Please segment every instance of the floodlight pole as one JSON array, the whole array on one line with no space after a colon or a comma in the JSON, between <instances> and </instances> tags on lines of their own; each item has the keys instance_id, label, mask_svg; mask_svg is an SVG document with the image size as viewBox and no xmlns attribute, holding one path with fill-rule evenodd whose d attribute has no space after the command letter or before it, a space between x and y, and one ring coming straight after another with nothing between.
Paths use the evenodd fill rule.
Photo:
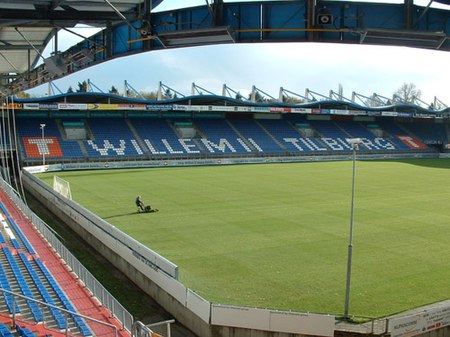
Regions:
<instances>
[{"instance_id":1,"label":"floodlight pole","mask_svg":"<svg viewBox=\"0 0 450 337\"><path fill-rule=\"evenodd\" d=\"M42 132L42 145L45 144L44 141L44 129L46 125L46 124L42 123L44 124L40 124L40 128ZM43 150L42 155L43 166L45 166L45 150L44 152Z\"/></svg>"},{"instance_id":2,"label":"floodlight pole","mask_svg":"<svg viewBox=\"0 0 450 337\"><path fill-rule=\"evenodd\" d=\"M344 319L348 319L349 310L350 288L351 280L352 258L352 248L353 234L354 212L354 207L355 185L356 161L356 150L359 149L359 144L361 144L361 138L354 138L352 139L346 139L350 144L352 148L353 154L352 186L351 205L350 224L350 229L348 249L347 267L346 286L345 300L344 315Z\"/></svg>"}]
</instances>

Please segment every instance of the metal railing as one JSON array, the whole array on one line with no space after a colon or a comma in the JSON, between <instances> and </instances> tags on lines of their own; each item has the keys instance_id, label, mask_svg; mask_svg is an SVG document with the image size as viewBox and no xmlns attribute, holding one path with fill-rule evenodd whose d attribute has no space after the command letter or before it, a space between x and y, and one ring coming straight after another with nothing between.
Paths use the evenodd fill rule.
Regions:
<instances>
[{"instance_id":1,"label":"metal railing","mask_svg":"<svg viewBox=\"0 0 450 337\"><path fill-rule=\"evenodd\" d=\"M65 262L84 284L85 286L102 305L109 310L112 315L122 324L122 328L131 332L134 321L133 317L104 287L78 260L65 246L55 234L55 232L26 205L22 199L11 186L7 184L4 180L0 179L0 185L11 198L14 203L19 207L26 217L30 220L60 257Z\"/></svg>"},{"instance_id":2,"label":"metal railing","mask_svg":"<svg viewBox=\"0 0 450 337\"><path fill-rule=\"evenodd\" d=\"M377 318L365 316L357 316L351 315L345 320L344 315L336 315L336 319L335 330L338 331L351 331L351 332L363 335L383 335L388 333L389 323L389 319L385 317Z\"/></svg>"},{"instance_id":3,"label":"metal railing","mask_svg":"<svg viewBox=\"0 0 450 337\"><path fill-rule=\"evenodd\" d=\"M87 321L107 327L111 328L114 332L114 337L118 337L118 328L114 325L109 323L103 322L93 318L74 312L65 309L57 306L53 305L16 293L0 288L0 293L5 293L11 295L12 307L12 318L14 326L18 321L25 322L24 320L20 320L16 317L20 314L16 310L16 298L19 298L36 303L41 307L46 307L56 309L64 313L65 320L65 324L66 328L64 330L66 336L70 336L75 335L70 332L68 321L69 316L77 316ZM42 323L46 323L45 321Z\"/></svg>"}]
</instances>

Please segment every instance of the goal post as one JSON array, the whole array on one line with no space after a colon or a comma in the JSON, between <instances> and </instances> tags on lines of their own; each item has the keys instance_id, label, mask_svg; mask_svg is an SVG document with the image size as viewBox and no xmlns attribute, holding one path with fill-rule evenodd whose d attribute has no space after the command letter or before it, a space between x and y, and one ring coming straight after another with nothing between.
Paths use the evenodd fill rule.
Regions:
<instances>
[{"instance_id":1,"label":"goal post","mask_svg":"<svg viewBox=\"0 0 450 337\"><path fill-rule=\"evenodd\" d=\"M72 200L72 196L71 192L70 183L67 181L57 176L54 176L53 183L53 189L60 194L69 199Z\"/></svg>"}]
</instances>

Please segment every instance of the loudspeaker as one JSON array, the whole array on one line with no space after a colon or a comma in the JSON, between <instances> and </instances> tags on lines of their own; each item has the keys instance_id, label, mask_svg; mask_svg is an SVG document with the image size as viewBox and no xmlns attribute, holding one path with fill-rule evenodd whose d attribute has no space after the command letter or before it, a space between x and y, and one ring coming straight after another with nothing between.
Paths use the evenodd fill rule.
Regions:
<instances>
[{"instance_id":1,"label":"loudspeaker","mask_svg":"<svg viewBox=\"0 0 450 337\"><path fill-rule=\"evenodd\" d=\"M141 26L138 30L139 34L144 37L151 35L151 30L149 22L144 20L144 22L143 20Z\"/></svg>"},{"instance_id":2,"label":"loudspeaker","mask_svg":"<svg viewBox=\"0 0 450 337\"><path fill-rule=\"evenodd\" d=\"M322 25L331 24L333 20L333 16L330 14L319 14L317 17L317 23Z\"/></svg>"}]
</instances>

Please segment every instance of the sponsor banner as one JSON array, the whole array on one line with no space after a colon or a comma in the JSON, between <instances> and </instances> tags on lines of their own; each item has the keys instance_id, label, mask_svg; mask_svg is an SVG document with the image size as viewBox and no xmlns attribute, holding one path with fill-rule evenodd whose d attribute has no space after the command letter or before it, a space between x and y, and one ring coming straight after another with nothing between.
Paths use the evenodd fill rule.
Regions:
<instances>
[{"instance_id":1,"label":"sponsor banner","mask_svg":"<svg viewBox=\"0 0 450 337\"><path fill-rule=\"evenodd\" d=\"M42 110L58 110L59 106L58 107L58 103L39 103L39 109Z\"/></svg>"},{"instance_id":2,"label":"sponsor banner","mask_svg":"<svg viewBox=\"0 0 450 337\"><path fill-rule=\"evenodd\" d=\"M172 107L174 111L189 111L190 109L188 105L173 105L173 107Z\"/></svg>"},{"instance_id":3,"label":"sponsor banner","mask_svg":"<svg viewBox=\"0 0 450 337\"><path fill-rule=\"evenodd\" d=\"M400 117L412 117L413 115L413 113L411 112L397 112L397 116Z\"/></svg>"},{"instance_id":4,"label":"sponsor banner","mask_svg":"<svg viewBox=\"0 0 450 337\"><path fill-rule=\"evenodd\" d=\"M146 105L146 110L153 111L167 111L172 110L173 106L171 105L160 105L156 104L154 105Z\"/></svg>"},{"instance_id":5,"label":"sponsor banner","mask_svg":"<svg viewBox=\"0 0 450 337\"><path fill-rule=\"evenodd\" d=\"M241 112L251 112L252 110L252 108L250 107L244 107L238 106L236 111Z\"/></svg>"},{"instance_id":6,"label":"sponsor banner","mask_svg":"<svg viewBox=\"0 0 450 337\"><path fill-rule=\"evenodd\" d=\"M13 109L20 109L21 107L21 105L17 103L9 103L5 106L4 107L4 108Z\"/></svg>"},{"instance_id":7,"label":"sponsor banner","mask_svg":"<svg viewBox=\"0 0 450 337\"><path fill-rule=\"evenodd\" d=\"M349 115L350 113L350 111L348 110L339 110L331 109L330 111L329 109L329 114L336 115ZM323 112L321 113L326 113L324 112Z\"/></svg>"},{"instance_id":8,"label":"sponsor banner","mask_svg":"<svg viewBox=\"0 0 450 337\"><path fill-rule=\"evenodd\" d=\"M213 304L211 306L211 324L216 325L259 330L273 332L330 337L334 336L335 324L335 316L295 312L289 311L277 311L265 309Z\"/></svg>"},{"instance_id":9,"label":"sponsor banner","mask_svg":"<svg viewBox=\"0 0 450 337\"><path fill-rule=\"evenodd\" d=\"M87 110L88 108L88 104L84 104L66 103L59 103L58 102L57 107L59 110Z\"/></svg>"},{"instance_id":10,"label":"sponsor banner","mask_svg":"<svg viewBox=\"0 0 450 337\"><path fill-rule=\"evenodd\" d=\"M38 103L24 103L23 105L23 109L39 110L38 109L40 108L40 104Z\"/></svg>"},{"instance_id":11,"label":"sponsor banner","mask_svg":"<svg viewBox=\"0 0 450 337\"><path fill-rule=\"evenodd\" d=\"M277 114L291 113L325 115L360 116L379 116L409 118L423 118L428 120L437 116L429 113L421 113L389 111L375 111L353 110L326 109L316 108L284 107L238 106L220 106L206 105L150 104L138 104L126 103L122 104L90 103L25 103L21 104L13 103L17 109L22 108L25 110L104 110L112 111L116 110L127 111L139 110L158 111L196 111L200 112L205 111L232 112L274 113Z\"/></svg>"},{"instance_id":12,"label":"sponsor banner","mask_svg":"<svg viewBox=\"0 0 450 337\"><path fill-rule=\"evenodd\" d=\"M270 108L268 107L252 107L251 110L253 112L270 112Z\"/></svg>"},{"instance_id":13,"label":"sponsor banner","mask_svg":"<svg viewBox=\"0 0 450 337\"><path fill-rule=\"evenodd\" d=\"M291 108L291 112L294 113L302 113L309 114L311 113L311 109L307 108Z\"/></svg>"},{"instance_id":14,"label":"sponsor banner","mask_svg":"<svg viewBox=\"0 0 450 337\"><path fill-rule=\"evenodd\" d=\"M404 317L396 318L390 320L390 325L391 337L411 337L444 327L450 325L450 307L438 307L413 315Z\"/></svg>"},{"instance_id":15,"label":"sponsor banner","mask_svg":"<svg viewBox=\"0 0 450 337\"><path fill-rule=\"evenodd\" d=\"M228 112L234 112L236 107L232 106L209 106L211 107L211 111L215 111Z\"/></svg>"},{"instance_id":16,"label":"sponsor banner","mask_svg":"<svg viewBox=\"0 0 450 337\"><path fill-rule=\"evenodd\" d=\"M381 114L381 116L395 117L399 114L397 112L393 111L382 111Z\"/></svg>"},{"instance_id":17,"label":"sponsor banner","mask_svg":"<svg viewBox=\"0 0 450 337\"><path fill-rule=\"evenodd\" d=\"M270 107L270 112L285 113L289 113L291 112L291 108L275 107Z\"/></svg>"},{"instance_id":18,"label":"sponsor banner","mask_svg":"<svg viewBox=\"0 0 450 337\"><path fill-rule=\"evenodd\" d=\"M391 331L391 337L401 337L414 336L419 334L423 331L420 323L421 319L420 315L413 315L415 316L410 316L399 318L393 319L390 321Z\"/></svg>"},{"instance_id":19,"label":"sponsor banner","mask_svg":"<svg viewBox=\"0 0 450 337\"><path fill-rule=\"evenodd\" d=\"M144 104L117 104L118 109L121 110L144 110L146 109L146 105Z\"/></svg>"},{"instance_id":20,"label":"sponsor banner","mask_svg":"<svg viewBox=\"0 0 450 337\"><path fill-rule=\"evenodd\" d=\"M89 103L88 105L88 109L91 110L113 110L115 109L109 106L114 106L117 104L93 104Z\"/></svg>"},{"instance_id":21,"label":"sponsor banner","mask_svg":"<svg viewBox=\"0 0 450 337\"><path fill-rule=\"evenodd\" d=\"M142 104L105 104L102 103L98 104L88 104L88 109L91 110L146 110L146 105Z\"/></svg>"},{"instance_id":22,"label":"sponsor banner","mask_svg":"<svg viewBox=\"0 0 450 337\"><path fill-rule=\"evenodd\" d=\"M29 167L24 167L23 169L32 174L47 172L48 170L48 165L41 165L37 166Z\"/></svg>"},{"instance_id":23,"label":"sponsor banner","mask_svg":"<svg viewBox=\"0 0 450 337\"><path fill-rule=\"evenodd\" d=\"M433 114L419 113L417 113L416 112L415 117L422 118L432 118L437 117Z\"/></svg>"},{"instance_id":24,"label":"sponsor banner","mask_svg":"<svg viewBox=\"0 0 450 337\"><path fill-rule=\"evenodd\" d=\"M117 110L117 104L88 104L88 109L91 110Z\"/></svg>"},{"instance_id":25,"label":"sponsor banner","mask_svg":"<svg viewBox=\"0 0 450 337\"><path fill-rule=\"evenodd\" d=\"M210 111L210 106L202 105L191 105L190 108L191 111Z\"/></svg>"}]
</instances>

